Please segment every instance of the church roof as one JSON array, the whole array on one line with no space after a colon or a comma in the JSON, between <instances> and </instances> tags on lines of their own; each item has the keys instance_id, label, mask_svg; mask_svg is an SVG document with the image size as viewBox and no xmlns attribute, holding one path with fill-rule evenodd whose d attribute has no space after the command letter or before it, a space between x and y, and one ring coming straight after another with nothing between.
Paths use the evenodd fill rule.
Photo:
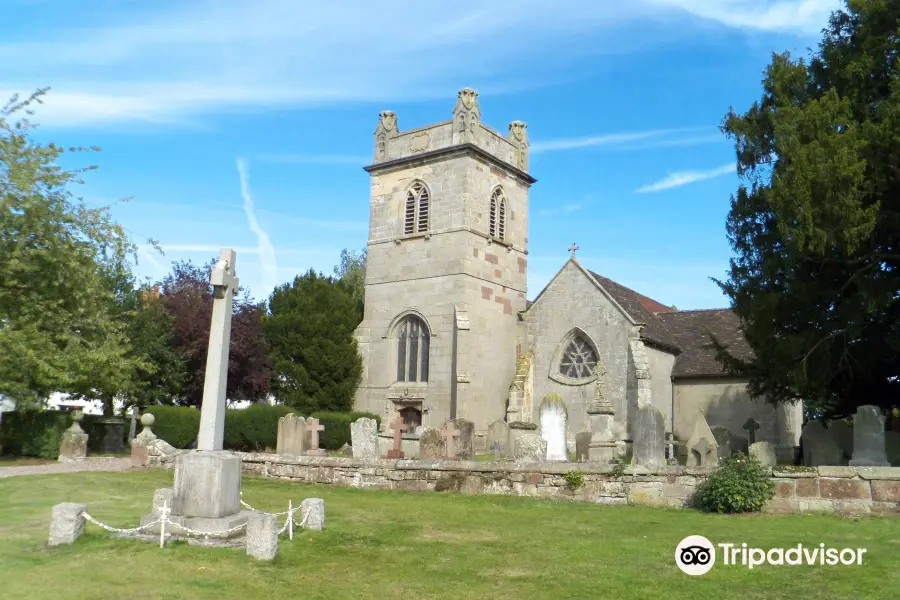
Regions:
<instances>
[{"instance_id":1,"label":"church roof","mask_svg":"<svg viewBox=\"0 0 900 600\"><path fill-rule=\"evenodd\" d=\"M587 272L626 310L635 321L645 324L641 332L642 339L671 351L675 350L677 354L672 373L672 377L710 377L728 375L715 358L715 352L711 347L711 335L727 346L737 358L747 358L751 351L743 335L739 318L729 309L693 310L681 311L663 304L591 271Z\"/></svg>"}]
</instances>

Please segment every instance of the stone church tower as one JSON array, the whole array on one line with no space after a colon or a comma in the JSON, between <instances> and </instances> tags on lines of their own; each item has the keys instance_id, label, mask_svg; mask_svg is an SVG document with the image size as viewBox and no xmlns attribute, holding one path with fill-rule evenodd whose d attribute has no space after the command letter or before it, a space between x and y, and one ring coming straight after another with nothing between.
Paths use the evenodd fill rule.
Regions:
<instances>
[{"instance_id":1,"label":"stone church tower","mask_svg":"<svg viewBox=\"0 0 900 600\"><path fill-rule=\"evenodd\" d=\"M399 414L412 429L420 426L441 427L448 418L467 418L482 432L492 420L504 419L510 384L515 376L519 313L526 309L526 283L529 188L536 180L528 174L528 142L525 123L513 121L506 137L482 124L477 92L467 88L459 92L452 120L401 132L394 112L382 112L375 133L374 162L366 170L371 174L371 199L364 318L355 333L365 367L354 408L382 415L385 424Z\"/></svg>"}]
</instances>

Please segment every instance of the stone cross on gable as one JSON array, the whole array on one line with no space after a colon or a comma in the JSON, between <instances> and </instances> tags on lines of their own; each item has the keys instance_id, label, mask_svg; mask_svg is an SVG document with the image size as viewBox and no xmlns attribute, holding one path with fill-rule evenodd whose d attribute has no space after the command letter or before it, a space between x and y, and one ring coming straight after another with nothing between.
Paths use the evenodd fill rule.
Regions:
<instances>
[{"instance_id":1,"label":"stone cross on gable","mask_svg":"<svg viewBox=\"0 0 900 600\"><path fill-rule=\"evenodd\" d=\"M197 446L197 450L223 450L223 444L227 381L233 301L234 293L239 284L235 271L236 253L231 249L221 249L219 261L212 270L210 276L210 284L214 286L214 296L206 367Z\"/></svg>"},{"instance_id":2,"label":"stone cross on gable","mask_svg":"<svg viewBox=\"0 0 900 600\"><path fill-rule=\"evenodd\" d=\"M388 453L388 458L404 458L404 454L402 450L402 433L408 429L408 425L404 423L401 416L397 415L392 425L394 437L394 447Z\"/></svg>"},{"instance_id":3,"label":"stone cross on gable","mask_svg":"<svg viewBox=\"0 0 900 600\"><path fill-rule=\"evenodd\" d=\"M446 457L452 459L456 457L454 443L454 439L460 435L460 431L455 429L453 421L448 421L441 433L442 437L444 437L446 441Z\"/></svg>"},{"instance_id":4,"label":"stone cross on gable","mask_svg":"<svg viewBox=\"0 0 900 600\"><path fill-rule=\"evenodd\" d=\"M743 429L748 430L749 444L755 443L756 439L756 431L762 426L757 422L751 417L747 420L743 426Z\"/></svg>"},{"instance_id":5,"label":"stone cross on gable","mask_svg":"<svg viewBox=\"0 0 900 600\"><path fill-rule=\"evenodd\" d=\"M578 245L574 243L567 249L571 252L571 253L573 260L575 257L576 251L580 249Z\"/></svg>"}]
</instances>

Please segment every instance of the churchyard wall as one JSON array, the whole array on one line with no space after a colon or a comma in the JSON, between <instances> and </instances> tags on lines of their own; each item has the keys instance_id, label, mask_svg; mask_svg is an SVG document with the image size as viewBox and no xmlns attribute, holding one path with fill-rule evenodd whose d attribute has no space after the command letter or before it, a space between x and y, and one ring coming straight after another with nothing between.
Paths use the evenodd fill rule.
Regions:
<instances>
[{"instance_id":1,"label":"churchyard wall","mask_svg":"<svg viewBox=\"0 0 900 600\"><path fill-rule=\"evenodd\" d=\"M627 504L679 508L687 506L697 487L712 469L669 466L654 472L639 468L627 468L621 473L587 463L536 463L405 460L363 460L335 457L291 457L269 454L237 453L241 458L244 475L308 483L389 490L418 491L453 491L468 494L489 494L568 499L599 504ZM830 513L846 516L900 514L900 467L778 467L773 472L775 497L767 504L766 513ZM565 475L574 469L584 473L584 485L575 491L568 487ZM155 462L155 466L171 468L174 459Z\"/></svg>"}]
</instances>

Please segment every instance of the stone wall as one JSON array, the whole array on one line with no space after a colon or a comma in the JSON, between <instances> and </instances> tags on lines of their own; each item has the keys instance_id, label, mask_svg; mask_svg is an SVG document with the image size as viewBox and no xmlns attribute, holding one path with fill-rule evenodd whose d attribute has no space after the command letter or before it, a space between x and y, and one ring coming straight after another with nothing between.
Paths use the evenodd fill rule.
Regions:
<instances>
[{"instance_id":1,"label":"stone wall","mask_svg":"<svg viewBox=\"0 0 900 600\"><path fill-rule=\"evenodd\" d=\"M287 457L269 454L237 453L243 460L243 474L300 482L388 490L423 491L450 491L471 494L489 494L568 499L599 504L633 504L677 508L686 506L698 486L708 475L709 469L670 466L655 472L639 467L628 467L617 478L610 468L581 463L518 464L509 462L487 463L460 461L393 460L363 461L349 458L327 457ZM775 496L765 510L772 513L804 513L823 512L847 516L900 514L900 467L782 467L774 470ZM585 485L574 492L567 488L564 475L573 469L584 473ZM175 456L170 460L155 460L150 465L171 468Z\"/></svg>"}]
</instances>

